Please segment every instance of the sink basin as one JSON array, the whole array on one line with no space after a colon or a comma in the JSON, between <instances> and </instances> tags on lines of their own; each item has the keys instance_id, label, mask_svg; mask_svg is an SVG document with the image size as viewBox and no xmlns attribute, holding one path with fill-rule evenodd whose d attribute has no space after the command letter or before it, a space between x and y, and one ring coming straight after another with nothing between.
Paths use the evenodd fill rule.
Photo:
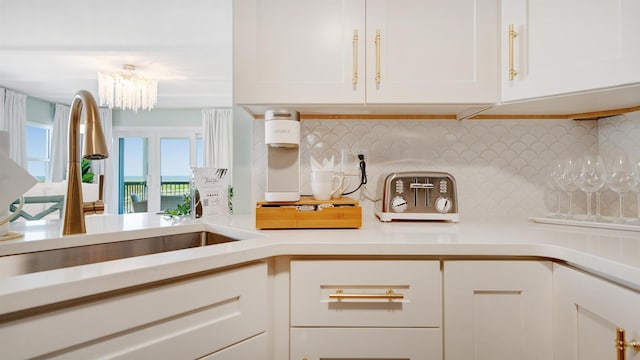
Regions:
<instances>
[{"instance_id":1,"label":"sink basin","mask_svg":"<svg viewBox=\"0 0 640 360\"><path fill-rule=\"evenodd\" d=\"M185 249L212 245L236 241L241 239L204 231L171 235L150 237L106 243L102 243L83 246L55 249L37 252L11 255L0 257L0 277L31 273L113 260Z\"/></svg>"}]
</instances>

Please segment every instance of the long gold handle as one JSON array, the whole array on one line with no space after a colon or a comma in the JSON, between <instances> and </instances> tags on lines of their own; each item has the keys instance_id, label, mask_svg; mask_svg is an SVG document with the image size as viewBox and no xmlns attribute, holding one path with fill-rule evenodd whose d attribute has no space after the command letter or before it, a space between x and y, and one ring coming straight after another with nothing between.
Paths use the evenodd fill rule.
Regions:
<instances>
[{"instance_id":1,"label":"long gold handle","mask_svg":"<svg viewBox=\"0 0 640 360\"><path fill-rule=\"evenodd\" d=\"M634 339L629 342L626 342L625 337L625 330L617 327L616 334L616 340L617 360L626 360L626 348L632 348L636 351L640 352L640 342Z\"/></svg>"},{"instance_id":2,"label":"long gold handle","mask_svg":"<svg viewBox=\"0 0 640 360\"><path fill-rule=\"evenodd\" d=\"M336 289L335 293L329 294L329 298L332 299L342 300L347 299L383 299L391 301L396 300L404 299L404 294L399 294L394 292L392 288L388 288L384 294L348 294L344 293L343 289Z\"/></svg>"},{"instance_id":3,"label":"long gold handle","mask_svg":"<svg viewBox=\"0 0 640 360\"><path fill-rule=\"evenodd\" d=\"M515 30L514 29L514 25L510 23L509 28L508 34L509 40L509 80L512 81L518 73L517 72L514 68L514 39L518 36Z\"/></svg>"},{"instance_id":4,"label":"long gold handle","mask_svg":"<svg viewBox=\"0 0 640 360\"><path fill-rule=\"evenodd\" d=\"M380 44L381 38L380 31L378 28L376 31L375 41L376 49L376 73L375 80L377 85L379 85L381 80L380 61Z\"/></svg>"},{"instance_id":5,"label":"long gold handle","mask_svg":"<svg viewBox=\"0 0 640 360\"><path fill-rule=\"evenodd\" d=\"M353 75L352 82L354 86L357 85L358 81L358 29L354 29L353 36Z\"/></svg>"}]
</instances>

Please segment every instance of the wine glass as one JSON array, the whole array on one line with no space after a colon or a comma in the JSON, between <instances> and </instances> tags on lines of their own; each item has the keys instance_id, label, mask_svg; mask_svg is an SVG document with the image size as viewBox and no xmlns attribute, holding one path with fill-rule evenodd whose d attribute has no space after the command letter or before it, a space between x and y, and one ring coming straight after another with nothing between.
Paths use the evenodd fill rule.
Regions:
<instances>
[{"instance_id":1,"label":"wine glass","mask_svg":"<svg viewBox=\"0 0 640 360\"><path fill-rule=\"evenodd\" d=\"M561 189L567 193L568 203L567 218L570 219L573 217L572 204L572 199L573 191L577 190L577 186L573 180L572 174L576 165L575 159L569 157L562 160L560 165L559 172L556 178L558 185Z\"/></svg>"},{"instance_id":2,"label":"wine glass","mask_svg":"<svg viewBox=\"0 0 640 360\"><path fill-rule=\"evenodd\" d=\"M600 190L604 187L606 176L606 168L603 159L598 154L584 154L576 163L576 165L573 169L572 178L575 184L586 194L587 200L587 220L591 220L593 219L591 211L592 205L592 194Z\"/></svg>"},{"instance_id":3,"label":"wine glass","mask_svg":"<svg viewBox=\"0 0 640 360\"><path fill-rule=\"evenodd\" d=\"M636 186L638 179L638 173L634 164L633 164L624 150L617 148L611 151L608 156L607 184L610 189L618 194L619 198L619 217L616 222L623 223L624 221L624 193L632 189Z\"/></svg>"}]
</instances>

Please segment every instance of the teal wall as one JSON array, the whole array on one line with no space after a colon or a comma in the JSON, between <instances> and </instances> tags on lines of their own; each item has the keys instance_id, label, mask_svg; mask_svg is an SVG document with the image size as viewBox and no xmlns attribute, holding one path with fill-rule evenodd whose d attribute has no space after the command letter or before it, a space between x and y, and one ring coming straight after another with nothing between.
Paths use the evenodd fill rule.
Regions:
<instances>
[{"instance_id":1,"label":"teal wall","mask_svg":"<svg viewBox=\"0 0 640 360\"><path fill-rule=\"evenodd\" d=\"M53 122L54 113L55 109L55 104L39 99L27 96L26 105L27 121L32 122L48 125L51 125Z\"/></svg>"},{"instance_id":2,"label":"teal wall","mask_svg":"<svg viewBox=\"0 0 640 360\"><path fill-rule=\"evenodd\" d=\"M202 125L201 109L156 109L149 111L138 110L138 112L113 110L113 126L151 126L155 127L170 126L174 126L178 125L187 127L200 126Z\"/></svg>"}]
</instances>

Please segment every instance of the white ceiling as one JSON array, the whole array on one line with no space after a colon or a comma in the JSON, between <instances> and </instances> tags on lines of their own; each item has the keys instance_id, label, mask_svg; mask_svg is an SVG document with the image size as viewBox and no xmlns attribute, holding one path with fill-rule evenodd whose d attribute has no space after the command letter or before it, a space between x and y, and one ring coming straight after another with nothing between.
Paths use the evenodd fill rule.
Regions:
<instances>
[{"instance_id":1,"label":"white ceiling","mask_svg":"<svg viewBox=\"0 0 640 360\"><path fill-rule=\"evenodd\" d=\"M232 0L0 0L0 86L34 97L57 103L69 104L77 90L87 89L97 98L97 72L102 71L119 71L124 64L134 64L139 75L158 79L158 102L155 108L199 108L232 105Z\"/></svg>"}]
</instances>

